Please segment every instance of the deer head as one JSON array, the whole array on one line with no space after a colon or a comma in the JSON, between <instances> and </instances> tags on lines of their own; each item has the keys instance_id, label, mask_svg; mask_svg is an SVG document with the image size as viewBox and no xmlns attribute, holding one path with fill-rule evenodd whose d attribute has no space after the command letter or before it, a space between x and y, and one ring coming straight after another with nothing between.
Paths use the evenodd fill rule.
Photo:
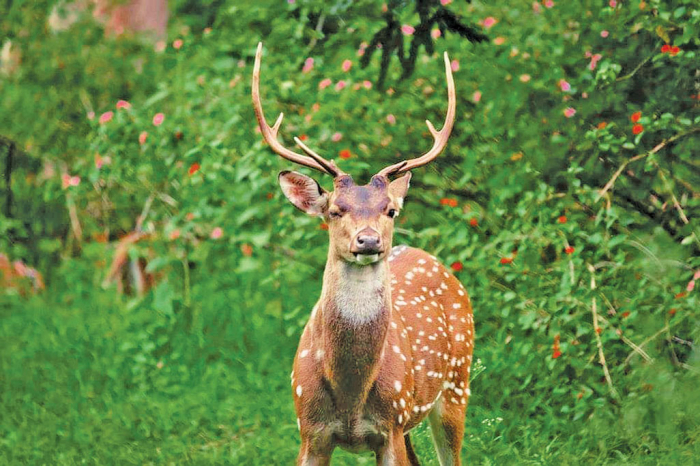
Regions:
<instances>
[{"instance_id":1,"label":"deer head","mask_svg":"<svg viewBox=\"0 0 700 466\"><path fill-rule=\"evenodd\" d=\"M323 217L329 226L330 240L330 257L361 265L368 265L384 259L391 250L394 226L394 220L402 209L411 176L410 170L425 165L437 157L445 147L453 126L455 117L456 97L449 58L444 54L448 92L448 110L443 128L438 132L427 119L426 124L434 139L434 144L428 152L416 158L399 162L383 169L373 176L368 184L363 186L356 185L351 176L339 169L334 162L325 159L309 148L299 138L293 138L306 155L297 153L283 146L276 137L283 118L281 113L272 128L268 125L263 112L260 98L259 85L262 43L257 48L253 75L252 94L255 113L264 139L275 153L288 160L332 176L334 180L334 190L328 193L311 177L292 171L280 172L279 181L283 192L293 205L310 215ZM395 176L404 175L392 180Z\"/></svg>"}]
</instances>

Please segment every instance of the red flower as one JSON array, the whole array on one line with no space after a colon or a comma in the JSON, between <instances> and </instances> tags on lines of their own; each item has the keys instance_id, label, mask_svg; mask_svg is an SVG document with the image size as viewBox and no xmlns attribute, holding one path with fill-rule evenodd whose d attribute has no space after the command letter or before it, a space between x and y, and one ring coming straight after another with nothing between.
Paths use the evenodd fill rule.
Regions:
<instances>
[{"instance_id":1,"label":"red flower","mask_svg":"<svg viewBox=\"0 0 700 466\"><path fill-rule=\"evenodd\" d=\"M597 334L601 334L602 332L602 328L600 327L596 327L595 331L596 331Z\"/></svg>"},{"instance_id":2,"label":"red flower","mask_svg":"<svg viewBox=\"0 0 700 466\"><path fill-rule=\"evenodd\" d=\"M329 226L328 224L324 222L325 223L321 223L319 228L322 230L329 230Z\"/></svg>"},{"instance_id":3,"label":"red flower","mask_svg":"<svg viewBox=\"0 0 700 466\"><path fill-rule=\"evenodd\" d=\"M559 217L558 217L557 221L558 223L563 224L567 223L567 217L563 215Z\"/></svg>"},{"instance_id":4,"label":"red flower","mask_svg":"<svg viewBox=\"0 0 700 466\"><path fill-rule=\"evenodd\" d=\"M344 159L348 159L351 158L352 154L350 150L346 149L344 149L339 152L339 154L340 158Z\"/></svg>"},{"instance_id":5,"label":"red flower","mask_svg":"<svg viewBox=\"0 0 700 466\"><path fill-rule=\"evenodd\" d=\"M672 46L670 50L670 55L673 56L677 55L680 51L680 48L677 46Z\"/></svg>"},{"instance_id":6,"label":"red flower","mask_svg":"<svg viewBox=\"0 0 700 466\"><path fill-rule=\"evenodd\" d=\"M553 350L552 359L556 359L562 355L562 353L560 350L560 336L558 333L554 338Z\"/></svg>"},{"instance_id":7,"label":"red flower","mask_svg":"<svg viewBox=\"0 0 700 466\"><path fill-rule=\"evenodd\" d=\"M632 129L633 134L637 135L643 132L644 131L644 127L640 124L635 124Z\"/></svg>"},{"instance_id":8,"label":"red flower","mask_svg":"<svg viewBox=\"0 0 700 466\"><path fill-rule=\"evenodd\" d=\"M688 294L684 291L683 292L677 293L675 296L676 299L679 299L684 297Z\"/></svg>"},{"instance_id":9,"label":"red flower","mask_svg":"<svg viewBox=\"0 0 700 466\"><path fill-rule=\"evenodd\" d=\"M458 204L456 199L450 199L448 205L451 207L457 207Z\"/></svg>"},{"instance_id":10,"label":"red flower","mask_svg":"<svg viewBox=\"0 0 700 466\"><path fill-rule=\"evenodd\" d=\"M640 120L642 112L640 111L636 111L638 112L633 113L630 118L633 123L637 123Z\"/></svg>"},{"instance_id":11,"label":"red flower","mask_svg":"<svg viewBox=\"0 0 700 466\"><path fill-rule=\"evenodd\" d=\"M571 253L572 255L575 250L573 247L569 246L568 245L565 249L565 253L570 255Z\"/></svg>"},{"instance_id":12,"label":"red flower","mask_svg":"<svg viewBox=\"0 0 700 466\"><path fill-rule=\"evenodd\" d=\"M626 311L621 314L623 318L626 318L630 315L630 311Z\"/></svg>"},{"instance_id":13,"label":"red flower","mask_svg":"<svg viewBox=\"0 0 700 466\"><path fill-rule=\"evenodd\" d=\"M504 264L503 265L512 263L514 258L504 257L500 259L500 264Z\"/></svg>"},{"instance_id":14,"label":"red flower","mask_svg":"<svg viewBox=\"0 0 700 466\"><path fill-rule=\"evenodd\" d=\"M251 257L253 253L253 247L250 245L246 243L244 243L241 247L242 254L247 257Z\"/></svg>"},{"instance_id":15,"label":"red flower","mask_svg":"<svg viewBox=\"0 0 700 466\"><path fill-rule=\"evenodd\" d=\"M661 52L663 53L667 53L671 51L671 46L667 44L664 44L661 48Z\"/></svg>"},{"instance_id":16,"label":"red flower","mask_svg":"<svg viewBox=\"0 0 700 466\"><path fill-rule=\"evenodd\" d=\"M469 222L470 226L475 227L479 226L478 225L478 219L474 217L469 220Z\"/></svg>"},{"instance_id":17,"label":"red flower","mask_svg":"<svg viewBox=\"0 0 700 466\"><path fill-rule=\"evenodd\" d=\"M308 138L309 137L305 134L303 134L298 138L302 141L306 141Z\"/></svg>"},{"instance_id":18,"label":"red flower","mask_svg":"<svg viewBox=\"0 0 700 466\"><path fill-rule=\"evenodd\" d=\"M676 312L676 308L673 308L669 310L669 315L674 316Z\"/></svg>"},{"instance_id":19,"label":"red flower","mask_svg":"<svg viewBox=\"0 0 700 466\"><path fill-rule=\"evenodd\" d=\"M583 398L584 395L583 392L579 392L577 395L577 399L579 400Z\"/></svg>"},{"instance_id":20,"label":"red flower","mask_svg":"<svg viewBox=\"0 0 700 466\"><path fill-rule=\"evenodd\" d=\"M600 122L597 126L597 129L601 130L606 128L607 124L607 122L603 121L604 122Z\"/></svg>"},{"instance_id":21,"label":"red flower","mask_svg":"<svg viewBox=\"0 0 700 466\"><path fill-rule=\"evenodd\" d=\"M456 199L450 198L441 198L440 200L440 204L442 205L446 205L452 207L456 207L458 204Z\"/></svg>"},{"instance_id":22,"label":"red flower","mask_svg":"<svg viewBox=\"0 0 700 466\"><path fill-rule=\"evenodd\" d=\"M461 262L457 261L451 264L451 268L456 272L458 272L462 270L463 269L463 265Z\"/></svg>"},{"instance_id":23,"label":"red flower","mask_svg":"<svg viewBox=\"0 0 700 466\"><path fill-rule=\"evenodd\" d=\"M188 172L190 176L196 173L200 168L200 164L195 162L195 163L192 164L189 169Z\"/></svg>"}]
</instances>

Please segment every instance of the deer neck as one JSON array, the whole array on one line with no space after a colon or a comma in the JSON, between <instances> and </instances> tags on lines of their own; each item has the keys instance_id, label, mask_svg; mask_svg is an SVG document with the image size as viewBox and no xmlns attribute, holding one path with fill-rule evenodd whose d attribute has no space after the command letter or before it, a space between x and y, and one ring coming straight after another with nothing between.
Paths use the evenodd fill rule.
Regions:
<instances>
[{"instance_id":1,"label":"deer neck","mask_svg":"<svg viewBox=\"0 0 700 466\"><path fill-rule=\"evenodd\" d=\"M324 374L337 396L335 398L339 408L349 410L364 402L378 372L392 312L390 289L390 275L387 261L383 260L371 265L360 266L337 260L333 260L329 257L324 275L318 330L322 333L322 339L325 353L323 366Z\"/></svg>"}]
</instances>

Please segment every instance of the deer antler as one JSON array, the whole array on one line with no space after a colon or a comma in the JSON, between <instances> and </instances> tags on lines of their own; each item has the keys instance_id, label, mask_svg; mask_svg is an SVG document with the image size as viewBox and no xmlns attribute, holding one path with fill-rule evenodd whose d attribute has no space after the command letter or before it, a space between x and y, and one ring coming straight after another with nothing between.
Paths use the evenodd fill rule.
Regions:
<instances>
[{"instance_id":1,"label":"deer antler","mask_svg":"<svg viewBox=\"0 0 700 466\"><path fill-rule=\"evenodd\" d=\"M335 165L334 161L328 161L316 153L305 145L296 137L295 140L307 156L299 154L288 149L281 144L276 137L283 118L283 113L281 113L272 127L267 124L263 111L259 93L260 70L262 51L262 43L259 43L256 54L253 74L252 87L252 98L256 116L264 139L273 151L284 158L298 164L312 168L335 177L345 174Z\"/></svg>"},{"instance_id":2,"label":"deer antler","mask_svg":"<svg viewBox=\"0 0 700 466\"><path fill-rule=\"evenodd\" d=\"M438 156L445 148L454 124L456 109L456 95L453 78L451 70L451 64L446 51L444 56L446 71L446 76L448 91L448 109L444 124L441 130L437 131L429 120L425 121L434 139L433 147L423 155L417 158L402 161L387 167L380 171L378 175L389 177L424 165L430 162Z\"/></svg>"}]
</instances>

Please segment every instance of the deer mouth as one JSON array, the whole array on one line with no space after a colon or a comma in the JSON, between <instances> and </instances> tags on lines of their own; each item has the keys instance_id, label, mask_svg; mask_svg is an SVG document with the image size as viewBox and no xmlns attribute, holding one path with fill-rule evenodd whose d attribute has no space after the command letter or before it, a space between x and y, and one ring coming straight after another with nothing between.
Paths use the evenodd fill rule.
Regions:
<instances>
[{"instance_id":1,"label":"deer mouth","mask_svg":"<svg viewBox=\"0 0 700 466\"><path fill-rule=\"evenodd\" d=\"M379 261L380 257L383 253L383 251L376 251L378 252L366 253L352 253L356 263L360 265L367 265L372 264Z\"/></svg>"}]
</instances>

